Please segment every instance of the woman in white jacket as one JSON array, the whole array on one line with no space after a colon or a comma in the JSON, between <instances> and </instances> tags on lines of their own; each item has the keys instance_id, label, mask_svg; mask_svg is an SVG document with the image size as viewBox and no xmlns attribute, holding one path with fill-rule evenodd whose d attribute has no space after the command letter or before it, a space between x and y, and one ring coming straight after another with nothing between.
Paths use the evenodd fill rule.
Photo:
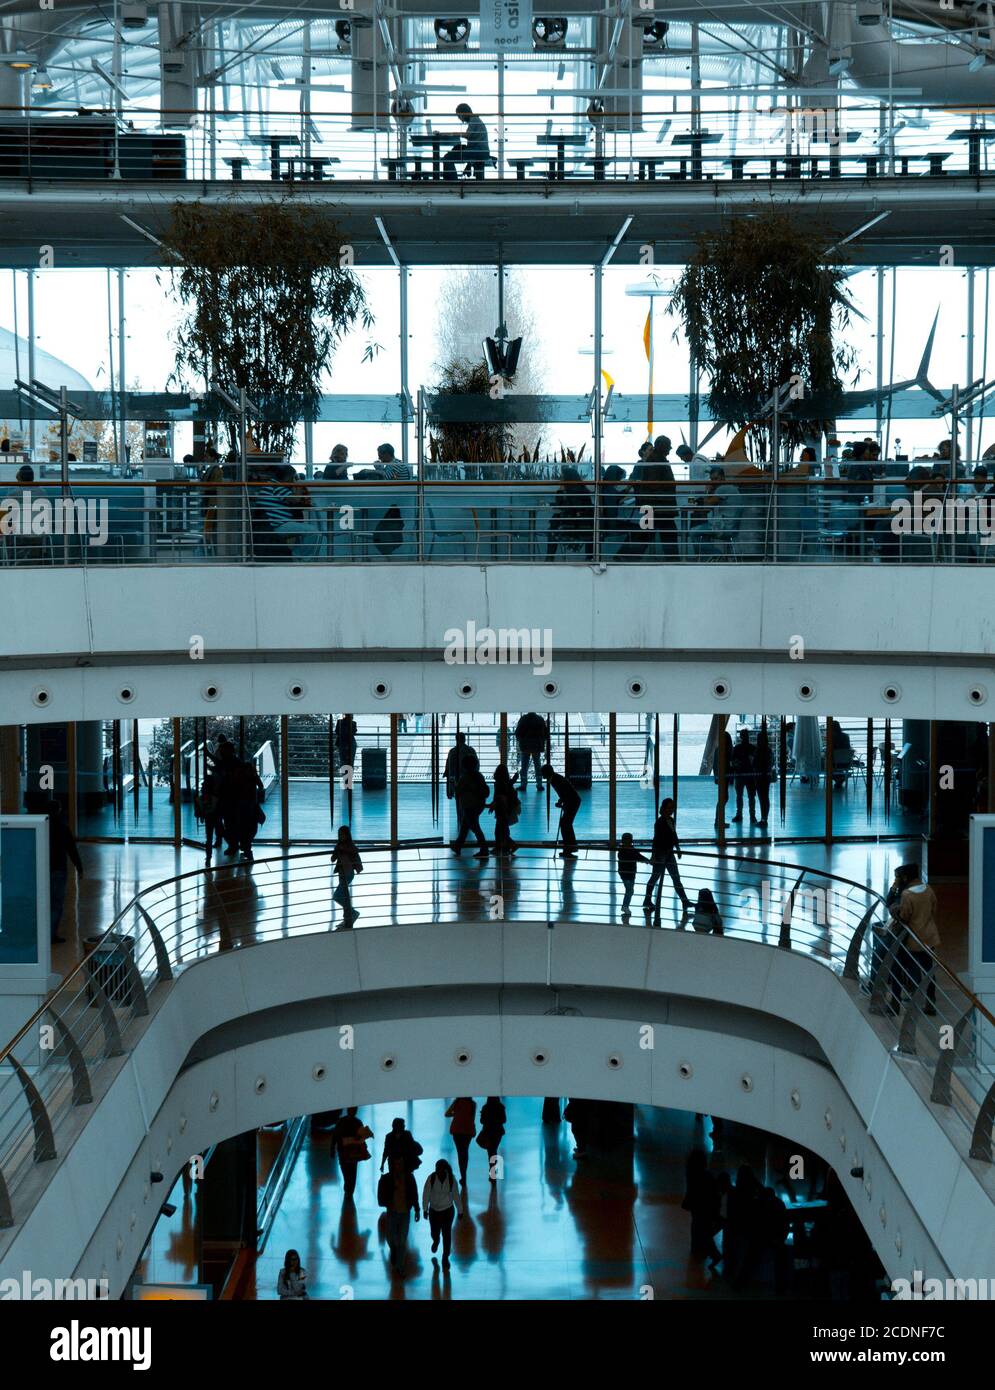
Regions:
<instances>
[{"instance_id":1,"label":"woman in white jacket","mask_svg":"<svg viewBox=\"0 0 995 1390\"><path fill-rule=\"evenodd\" d=\"M440 1159L424 1184L422 1197L423 1211L429 1222L432 1238L431 1248L433 1253L437 1250L441 1239L443 1248L442 1267L449 1268L453 1225L456 1217L462 1215L463 1209L458 1186L451 1167L447 1161Z\"/></svg>"}]
</instances>

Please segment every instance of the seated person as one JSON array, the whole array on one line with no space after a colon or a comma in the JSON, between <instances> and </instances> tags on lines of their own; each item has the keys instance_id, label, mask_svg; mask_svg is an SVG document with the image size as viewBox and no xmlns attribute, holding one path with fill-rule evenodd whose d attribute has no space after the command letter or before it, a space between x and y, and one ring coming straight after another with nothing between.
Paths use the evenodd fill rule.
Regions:
<instances>
[{"instance_id":1,"label":"seated person","mask_svg":"<svg viewBox=\"0 0 995 1390\"><path fill-rule=\"evenodd\" d=\"M695 520L690 529L689 536L694 553L712 552L716 554L719 542L728 540L734 529L736 518L733 514L739 495L737 490L726 478L725 470L721 465L713 464L709 471L709 483L706 495L699 501L698 515L704 519Z\"/></svg>"},{"instance_id":2,"label":"seated person","mask_svg":"<svg viewBox=\"0 0 995 1390\"><path fill-rule=\"evenodd\" d=\"M443 158L443 178L447 181L457 180L456 163L465 162L464 174L483 179L485 166L490 160L490 155L487 131L481 119L473 113L471 107L465 103L460 103L456 109L457 116L466 126L466 140L452 147Z\"/></svg>"}]
</instances>

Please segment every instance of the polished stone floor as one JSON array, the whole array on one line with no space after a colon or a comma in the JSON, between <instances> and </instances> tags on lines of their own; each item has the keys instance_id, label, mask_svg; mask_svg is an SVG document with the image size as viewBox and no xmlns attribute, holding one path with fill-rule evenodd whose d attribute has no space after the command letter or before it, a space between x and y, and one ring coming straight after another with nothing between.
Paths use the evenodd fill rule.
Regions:
<instances>
[{"instance_id":1,"label":"polished stone floor","mask_svg":"<svg viewBox=\"0 0 995 1390\"><path fill-rule=\"evenodd\" d=\"M84 939L104 932L135 895L149 885L204 868L204 854L193 848L132 841L126 844L83 844L81 852L87 872L79 885L71 881L63 925L66 944L54 949L54 969L64 974L81 955ZM554 915L603 916L604 902L618 921L619 893L607 866L601 871L580 861L571 875L565 875L562 862L539 851L529 851L528 868L506 870L505 886L512 885L516 875L525 881L516 887L520 906L529 900L540 917L550 910ZM761 870L764 858L831 872L884 893L896 866L912 858L925 859L921 842L876 843L759 845L746 856ZM239 919L241 945L252 939L254 922L273 921L267 914L282 913L280 876L275 849L263 849L253 869L216 870L212 877L222 894L210 900L225 906L220 921L207 910L198 919L206 947L216 944L225 917ZM467 853L458 862L444 850L423 850L424 890L438 921L460 914L479 916L486 910L487 897L481 890L496 885L494 861L484 869ZM940 904L941 956L955 971L967 969L967 891L963 884L938 882L936 886ZM735 868L689 854L683 862L689 889L707 869L708 882L734 898L739 888ZM364 851L369 880L385 884L396 873L402 883L406 864L415 851ZM333 883L330 866L321 854L313 859L322 903L329 904ZM587 895L593 883L599 892L588 913ZM670 918L678 911L670 896L665 901ZM399 921L405 901L402 891L397 896ZM639 886L645 882L645 870L640 870ZM359 922L376 920L374 912ZM749 883L757 879L751 866Z\"/></svg>"},{"instance_id":2,"label":"polished stone floor","mask_svg":"<svg viewBox=\"0 0 995 1390\"><path fill-rule=\"evenodd\" d=\"M390 792L358 787L348 796L336 787L334 810L330 805L327 782L314 779L291 779L289 786L290 835L299 842L332 839L339 824L349 823L357 839L383 842L390 837ZM742 824L732 822L736 801L731 791L727 816L726 842L820 837L825 834L826 806L824 786L808 786L795 779L788 785L784 818L780 816L777 785L773 786L771 814L768 831L750 823L747 809ZM839 837L913 836L924 831L923 818L892 801L886 813L879 781L872 784L872 808L868 813L865 781L853 778L833 794L833 835ZM137 810L130 798L117 818L111 805L80 817L79 834L89 838L149 837L167 839L173 835L173 813L166 788L154 788L151 804L144 789ZM402 781L398 784L398 827L401 838L412 840L450 839L455 832L453 809L441 789L439 817L433 818L431 785ZM711 777L678 777L679 830L687 841L714 841L716 788ZM617 783L617 825L640 838L652 834L655 801L652 783L644 788L639 781L625 780ZM608 782L598 780L582 792L582 804L576 820L576 832L581 839L604 840L608 833ZM523 841L553 839L557 829L557 811L531 784L525 795L517 835ZM278 841L282 833L280 797L275 787L267 798L262 841ZM182 835L189 839L203 838L190 801L181 806ZM663 770L660 797L672 794L672 782ZM493 824L490 817L484 816L485 830Z\"/></svg>"},{"instance_id":3,"label":"polished stone floor","mask_svg":"<svg viewBox=\"0 0 995 1390\"><path fill-rule=\"evenodd\" d=\"M505 1163L502 1180L488 1182L486 1154L471 1143L466 1218L455 1225L451 1270L432 1260L427 1222L411 1223L405 1278L392 1279L376 1188L382 1139L395 1115L401 1115L426 1152L416 1176L419 1187L439 1156L456 1163L443 1100L370 1106L359 1113L374 1132L372 1161L361 1164L354 1203L344 1199L338 1165L330 1158L328 1134L314 1131L296 1160L266 1242L240 1282L239 1298L275 1299L278 1274L287 1248L299 1250L312 1298L443 1300L712 1299L772 1296L774 1290L757 1277L735 1291L721 1274L690 1254L690 1217L682 1208L685 1158L693 1146L706 1149L714 1172L750 1164L761 1181L794 1201L817 1197L820 1178L813 1163L804 1183L787 1182L787 1158L793 1146L755 1130L725 1123L713 1141L708 1117L637 1106L634 1144L575 1160L570 1126L541 1124L541 1099L506 1099L509 1124L500 1151ZM178 1206L174 1217L161 1219L142 1269L147 1281L192 1282L196 1279L196 1193L184 1200L179 1183L169 1199ZM795 1298L812 1295L802 1279L792 1291Z\"/></svg>"}]
</instances>

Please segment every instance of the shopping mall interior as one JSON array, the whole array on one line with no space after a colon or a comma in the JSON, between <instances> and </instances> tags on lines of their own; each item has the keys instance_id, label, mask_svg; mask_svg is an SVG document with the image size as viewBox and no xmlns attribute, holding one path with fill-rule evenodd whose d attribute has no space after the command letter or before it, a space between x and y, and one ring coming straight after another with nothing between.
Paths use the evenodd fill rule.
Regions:
<instances>
[{"instance_id":1,"label":"shopping mall interior","mask_svg":"<svg viewBox=\"0 0 995 1390\"><path fill-rule=\"evenodd\" d=\"M873 1321L896 1299L995 1297L995 543L995 340L988 311L995 252L995 16L970 0L729 3L571 0L553 15L524 0L445 10L421 0L12 3L0 15L0 1286L2 1298L103 1301L131 1322L161 1302L676 1302L710 1306L712 1322L765 1316Z\"/></svg>"}]
</instances>

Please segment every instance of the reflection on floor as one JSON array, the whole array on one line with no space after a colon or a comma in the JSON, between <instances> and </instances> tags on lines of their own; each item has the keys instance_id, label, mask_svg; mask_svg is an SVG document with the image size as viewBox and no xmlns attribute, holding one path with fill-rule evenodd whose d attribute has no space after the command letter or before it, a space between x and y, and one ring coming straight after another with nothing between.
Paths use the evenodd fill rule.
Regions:
<instances>
[{"instance_id":1,"label":"reflection on floor","mask_svg":"<svg viewBox=\"0 0 995 1390\"><path fill-rule=\"evenodd\" d=\"M350 799L336 786L334 812L330 807L327 781L292 778L289 784L289 832L297 841L330 839L340 823L350 823L357 839L384 841L390 836L390 791L356 787ZM747 803L742 824L734 823L735 795L730 786L727 838L753 840L822 836L825 832L825 787L806 785L796 778L788 784L784 819L780 817L777 785L773 787L769 830L750 824ZM886 816L880 784L872 784L872 810L868 814L865 781L851 779L833 794L833 835L838 836L916 835L925 828L922 815L903 809L895 797ZM144 789L137 812L129 799L117 820L111 805L80 818L80 834L87 837L142 836L169 838L173 833L173 813L166 788L155 788L151 808ZM430 784L402 782L398 786L398 834L407 839L451 838L455 831L451 804L441 789L441 819L433 822ZM678 779L679 827L686 840L714 840L716 788L712 778L683 776ZM652 779L645 788L637 781L619 781L617 788L617 819L620 830L630 830L637 838L651 835L655 812ZM582 805L576 821L577 835L590 840L608 836L608 784L599 780L582 792ZM531 784L524 796L518 837L528 840L554 837L557 814ZM275 786L267 799L266 838L277 840L282 833L280 799ZM202 839L202 831L194 816L192 802L181 806L182 835ZM666 769L661 769L660 796L672 794L672 783ZM494 768L485 764L484 772L490 781Z\"/></svg>"},{"instance_id":2,"label":"reflection on floor","mask_svg":"<svg viewBox=\"0 0 995 1390\"><path fill-rule=\"evenodd\" d=\"M575 1161L570 1126L541 1124L541 1099L507 1099L507 1133L501 1147L504 1178L490 1184L485 1153L472 1143L465 1219L455 1225L451 1270L445 1271L432 1259L427 1222L412 1222L405 1278L392 1281L376 1188L383 1137L395 1115L401 1116L426 1151L416 1177L419 1189L438 1156L456 1162L443 1100L366 1107L359 1113L375 1133L372 1161L361 1164L354 1204L344 1200L338 1165L330 1158L328 1134L314 1132L296 1161L266 1244L239 1288L241 1298L275 1299L278 1274L287 1248L299 1250L312 1298L507 1300L772 1297L774 1290L760 1270L739 1289L690 1251L690 1217L682 1208L686 1156L695 1145L710 1151L711 1168L735 1173L741 1162L751 1164L760 1180L786 1195L787 1158L798 1148L754 1130L724 1124L713 1142L709 1118L637 1106L635 1144ZM196 1196L184 1205L179 1184L170 1198L179 1208L174 1218L160 1220L143 1270L149 1281L194 1282L197 1276L194 1230ZM795 1201L817 1196L814 1164L804 1183L794 1185ZM802 1270L793 1285L793 1297L811 1296L819 1291Z\"/></svg>"},{"instance_id":3,"label":"reflection on floor","mask_svg":"<svg viewBox=\"0 0 995 1390\"><path fill-rule=\"evenodd\" d=\"M64 974L81 955L84 938L104 932L139 889L176 875L203 868L204 855L190 847L176 851L171 846L133 842L125 845L82 845L81 851L87 872L78 890L71 884L62 931L68 942L54 951L54 969ZM758 846L754 852L730 848L730 852L806 865L813 869L830 871L884 892L898 863L923 857L923 845L914 841L828 846L821 844ZM937 884L942 941L941 956L952 969L963 972L967 966L967 904L964 884ZM437 877L440 909L445 906L443 899L448 893L454 910L479 912L483 900L475 889L482 871L469 855L457 862L438 850L439 862ZM266 906L265 893L258 890L268 875L261 857L253 870L239 870L247 903L255 889L260 911ZM562 897L560 861L550 856L549 871L555 875L555 901ZM390 857L385 850L369 857L371 864ZM396 856L402 863L406 854L402 849ZM333 885L329 865L328 894ZM263 852L279 855L279 849Z\"/></svg>"}]
</instances>

